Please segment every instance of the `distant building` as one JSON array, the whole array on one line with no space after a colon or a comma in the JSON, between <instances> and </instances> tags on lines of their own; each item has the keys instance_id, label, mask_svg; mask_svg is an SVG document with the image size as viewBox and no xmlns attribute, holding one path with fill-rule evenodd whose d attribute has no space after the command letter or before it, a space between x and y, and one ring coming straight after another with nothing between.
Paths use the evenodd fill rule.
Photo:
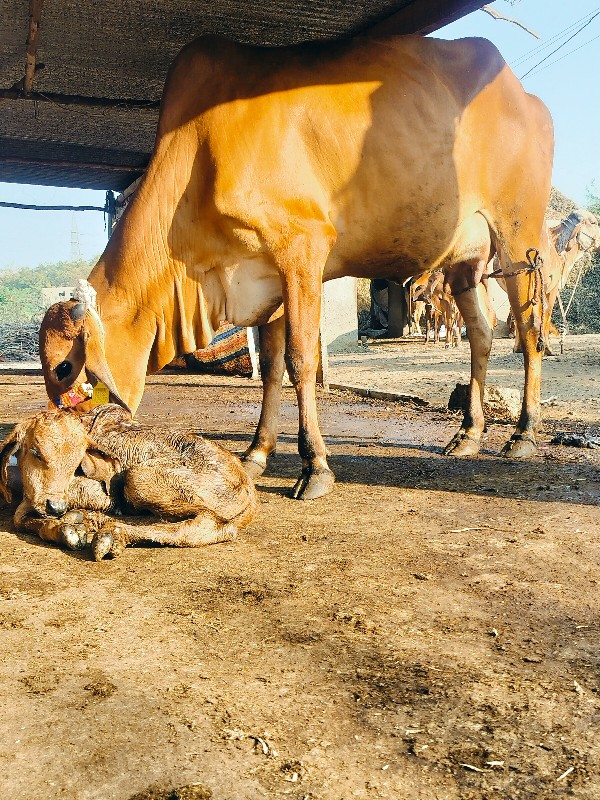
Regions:
<instances>
[{"instance_id":1,"label":"distant building","mask_svg":"<svg viewBox=\"0 0 600 800\"><path fill-rule=\"evenodd\" d=\"M74 291L74 287L50 287L41 289L42 302L44 309L46 309L55 303L71 299Z\"/></svg>"}]
</instances>

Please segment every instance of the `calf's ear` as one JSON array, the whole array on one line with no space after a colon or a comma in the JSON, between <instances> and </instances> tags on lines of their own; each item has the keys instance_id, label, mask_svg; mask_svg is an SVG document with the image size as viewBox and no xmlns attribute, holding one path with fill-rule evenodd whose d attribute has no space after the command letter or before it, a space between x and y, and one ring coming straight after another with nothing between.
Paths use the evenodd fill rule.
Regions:
<instances>
[{"instance_id":1,"label":"calf's ear","mask_svg":"<svg viewBox=\"0 0 600 800\"><path fill-rule=\"evenodd\" d=\"M0 492L7 502L11 502L12 498L12 493L9 487L8 476L8 467L11 456L15 455L18 451L25 435L28 423L21 423L16 425L12 432L0 445Z\"/></svg>"},{"instance_id":2,"label":"calf's ear","mask_svg":"<svg viewBox=\"0 0 600 800\"><path fill-rule=\"evenodd\" d=\"M100 450L91 442L88 448L81 463L81 470L86 477L108 484L109 484L112 478L120 469L120 464L118 460Z\"/></svg>"}]
</instances>

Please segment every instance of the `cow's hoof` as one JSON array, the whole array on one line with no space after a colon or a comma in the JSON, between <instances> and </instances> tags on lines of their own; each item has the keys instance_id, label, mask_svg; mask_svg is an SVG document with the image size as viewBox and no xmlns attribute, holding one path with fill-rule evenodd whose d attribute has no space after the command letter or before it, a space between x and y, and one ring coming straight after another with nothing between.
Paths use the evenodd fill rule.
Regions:
<instances>
[{"instance_id":1,"label":"cow's hoof","mask_svg":"<svg viewBox=\"0 0 600 800\"><path fill-rule=\"evenodd\" d=\"M92 556L95 561L100 561L107 557L115 558L122 553L125 548L125 542L119 527L116 526L110 530L102 530L94 536L91 544Z\"/></svg>"},{"instance_id":2,"label":"cow's hoof","mask_svg":"<svg viewBox=\"0 0 600 800\"><path fill-rule=\"evenodd\" d=\"M308 470L304 470L293 488L290 495L293 499L304 500L313 500L323 496L331 492L335 482L335 475L329 470L322 470L311 472Z\"/></svg>"},{"instance_id":3,"label":"cow's hoof","mask_svg":"<svg viewBox=\"0 0 600 800\"><path fill-rule=\"evenodd\" d=\"M460 430L443 450L444 455L450 455L454 457L464 457L477 455L480 449L480 438L469 434L465 430Z\"/></svg>"},{"instance_id":4,"label":"cow's hoof","mask_svg":"<svg viewBox=\"0 0 600 800\"><path fill-rule=\"evenodd\" d=\"M536 453L537 447L535 440L531 435L524 433L515 433L506 444L501 452L501 456L516 459L527 459Z\"/></svg>"},{"instance_id":5,"label":"cow's hoof","mask_svg":"<svg viewBox=\"0 0 600 800\"><path fill-rule=\"evenodd\" d=\"M263 462L251 457L242 456L242 465L246 473L251 480L255 481L262 475L266 468L266 460L263 464Z\"/></svg>"},{"instance_id":6,"label":"cow's hoof","mask_svg":"<svg viewBox=\"0 0 600 800\"><path fill-rule=\"evenodd\" d=\"M77 510L70 510L60 520L58 524L59 528L58 533L59 542L70 550L80 550L86 547L87 543L87 531L84 522L84 516L82 512Z\"/></svg>"}]
</instances>

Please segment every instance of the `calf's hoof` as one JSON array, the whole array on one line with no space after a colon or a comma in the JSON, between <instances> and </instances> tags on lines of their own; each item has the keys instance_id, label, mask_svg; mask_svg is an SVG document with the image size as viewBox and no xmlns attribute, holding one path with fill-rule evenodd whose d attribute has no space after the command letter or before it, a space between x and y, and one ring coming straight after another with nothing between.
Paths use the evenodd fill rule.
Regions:
<instances>
[{"instance_id":1,"label":"calf's hoof","mask_svg":"<svg viewBox=\"0 0 600 800\"><path fill-rule=\"evenodd\" d=\"M103 529L94 536L91 544L92 556L95 561L100 561L107 557L115 558L121 554L125 548L126 544L125 540L118 525L110 529Z\"/></svg>"},{"instance_id":2,"label":"calf's hoof","mask_svg":"<svg viewBox=\"0 0 600 800\"><path fill-rule=\"evenodd\" d=\"M480 449L480 438L468 433L464 430L460 430L443 450L444 455L451 455L455 457L463 457L477 455Z\"/></svg>"},{"instance_id":3,"label":"calf's hoof","mask_svg":"<svg viewBox=\"0 0 600 800\"><path fill-rule=\"evenodd\" d=\"M331 470L326 470L312 471L305 469L292 489L290 496L294 499L305 500L313 500L325 495L332 491L335 481L335 477Z\"/></svg>"},{"instance_id":4,"label":"calf's hoof","mask_svg":"<svg viewBox=\"0 0 600 800\"><path fill-rule=\"evenodd\" d=\"M535 440L530 434L524 433L515 433L502 449L501 454L504 457L519 459L525 459L530 457L536 453L537 447Z\"/></svg>"},{"instance_id":5,"label":"calf's hoof","mask_svg":"<svg viewBox=\"0 0 600 800\"><path fill-rule=\"evenodd\" d=\"M254 481L262 475L266 468L266 460L263 462L256 459L250 456L242 456L242 465L246 473L251 480Z\"/></svg>"},{"instance_id":6,"label":"calf's hoof","mask_svg":"<svg viewBox=\"0 0 600 800\"><path fill-rule=\"evenodd\" d=\"M71 550L80 550L86 547L87 543L87 531L84 522L84 516L82 512L77 510L68 511L59 521L51 523L56 528L56 541L60 544Z\"/></svg>"}]
</instances>

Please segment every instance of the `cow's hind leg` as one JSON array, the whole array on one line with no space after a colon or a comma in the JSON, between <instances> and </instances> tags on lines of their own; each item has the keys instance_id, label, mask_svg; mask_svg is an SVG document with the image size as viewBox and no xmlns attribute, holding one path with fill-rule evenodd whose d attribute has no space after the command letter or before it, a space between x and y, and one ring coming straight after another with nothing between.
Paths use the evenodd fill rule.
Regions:
<instances>
[{"instance_id":1,"label":"cow's hind leg","mask_svg":"<svg viewBox=\"0 0 600 800\"><path fill-rule=\"evenodd\" d=\"M536 451L536 433L541 421L540 401L542 358L544 347L544 333L545 321L541 317L540 301L535 302L534 291L535 274L526 272L520 272L506 278L507 290L523 353L525 376L525 384L521 412L515 432L502 451L503 455L513 458L527 458ZM511 264L502 259L503 270L507 273L516 272L523 267L523 263Z\"/></svg>"},{"instance_id":2,"label":"cow's hind leg","mask_svg":"<svg viewBox=\"0 0 600 800\"><path fill-rule=\"evenodd\" d=\"M483 395L486 375L492 343L492 330L480 304L477 287L465 289L464 283L457 281L455 300L465 324L470 345L471 369L468 403L460 429L443 451L446 455L461 456L469 456L477 454L480 448L480 443L485 424L483 409ZM462 290L457 288L462 285Z\"/></svg>"},{"instance_id":3,"label":"cow's hind leg","mask_svg":"<svg viewBox=\"0 0 600 800\"><path fill-rule=\"evenodd\" d=\"M285 346L285 318L281 316L275 320L259 328L259 355L263 392L262 406L259 422L252 443L241 458L247 474L254 480L264 472L269 455L275 451L278 432L283 377L285 366L284 358Z\"/></svg>"}]
</instances>

